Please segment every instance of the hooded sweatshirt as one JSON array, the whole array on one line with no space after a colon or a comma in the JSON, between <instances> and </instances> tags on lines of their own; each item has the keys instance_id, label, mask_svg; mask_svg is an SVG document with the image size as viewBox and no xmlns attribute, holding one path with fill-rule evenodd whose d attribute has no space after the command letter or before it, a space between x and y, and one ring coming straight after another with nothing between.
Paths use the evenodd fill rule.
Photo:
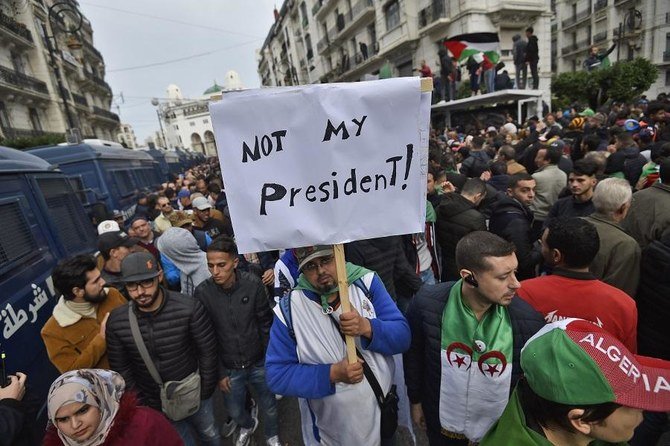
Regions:
<instances>
[{"instance_id":1,"label":"hooded sweatshirt","mask_svg":"<svg viewBox=\"0 0 670 446\"><path fill-rule=\"evenodd\" d=\"M201 250L192 234L186 229L173 227L163 233L156 243L160 252L173 262L180 272L181 292L185 294L192 295L196 287L210 276L207 264L206 254Z\"/></svg>"}]
</instances>

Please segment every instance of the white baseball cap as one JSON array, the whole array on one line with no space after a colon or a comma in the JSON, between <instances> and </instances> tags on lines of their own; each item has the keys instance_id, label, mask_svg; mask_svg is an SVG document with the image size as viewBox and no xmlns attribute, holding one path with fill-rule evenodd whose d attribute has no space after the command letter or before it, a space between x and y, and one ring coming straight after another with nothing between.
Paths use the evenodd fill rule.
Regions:
<instances>
[{"instance_id":1,"label":"white baseball cap","mask_svg":"<svg viewBox=\"0 0 670 446\"><path fill-rule=\"evenodd\" d=\"M103 234L103 233L120 231L120 227L118 223L116 221L112 220L105 220L98 225L97 230L99 235Z\"/></svg>"}]
</instances>

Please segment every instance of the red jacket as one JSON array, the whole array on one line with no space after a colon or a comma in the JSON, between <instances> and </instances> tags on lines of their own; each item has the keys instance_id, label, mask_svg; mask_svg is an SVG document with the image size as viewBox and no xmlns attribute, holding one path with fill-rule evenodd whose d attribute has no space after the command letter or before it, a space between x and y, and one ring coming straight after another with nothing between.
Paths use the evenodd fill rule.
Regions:
<instances>
[{"instance_id":1,"label":"red jacket","mask_svg":"<svg viewBox=\"0 0 670 446\"><path fill-rule=\"evenodd\" d=\"M606 330L620 341L633 353L637 353L637 310L635 301L624 292L597 279L590 273L582 273L556 268L553 274L523 281L517 294L545 317L545 321L549 323L572 317L588 320Z\"/></svg>"},{"instance_id":2,"label":"red jacket","mask_svg":"<svg viewBox=\"0 0 670 446\"><path fill-rule=\"evenodd\" d=\"M109 433L104 443L105 446L125 446L129 445L158 446L183 446L184 442L175 429L163 414L150 408L137 405L138 401L136 395L131 392L127 392L121 397L119 410ZM63 446L62 442L58 435L57 429L53 425L49 425L42 446Z\"/></svg>"}]
</instances>

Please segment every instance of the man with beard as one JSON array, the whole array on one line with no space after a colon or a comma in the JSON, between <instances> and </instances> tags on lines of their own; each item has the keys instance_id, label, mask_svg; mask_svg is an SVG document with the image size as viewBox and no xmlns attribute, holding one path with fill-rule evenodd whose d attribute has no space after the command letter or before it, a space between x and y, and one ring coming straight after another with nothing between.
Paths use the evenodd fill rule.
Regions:
<instances>
[{"instance_id":1,"label":"man with beard","mask_svg":"<svg viewBox=\"0 0 670 446\"><path fill-rule=\"evenodd\" d=\"M110 312L127 301L115 288L105 288L105 282L96 266L94 259L88 255L80 255L61 261L54 269L52 275L54 286L61 294L52 315L41 330L41 335L51 361L60 373L83 368L109 368L105 335L105 325Z\"/></svg>"},{"instance_id":2,"label":"man with beard","mask_svg":"<svg viewBox=\"0 0 670 446\"><path fill-rule=\"evenodd\" d=\"M220 435L215 423L211 396L214 392L218 376L216 337L211 320L200 301L179 293L169 291L161 286L163 274L158 268L157 262L149 252L139 252L128 255L121 264L121 273L127 292L132 300L130 309L127 305L117 309L110 314L106 332L108 343L110 368L122 375L128 388L136 390L143 404L157 410L161 410L160 386L151 375L131 331L130 314L136 318L139 331L148 352L163 382L181 381L195 373L200 374L200 407L195 413L181 420L172 422L184 441L186 445L196 445L190 429L197 431L201 446L220 445Z\"/></svg>"},{"instance_id":3,"label":"man with beard","mask_svg":"<svg viewBox=\"0 0 670 446\"><path fill-rule=\"evenodd\" d=\"M313 431L322 444L353 445L381 445L381 410L372 387L376 381L379 393L388 398L396 365L393 356L406 350L409 346L410 334L407 322L394 303L379 277L372 271L350 263L346 263L346 278L351 309L346 312L342 311L338 289L338 276L333 248L329 246L311 246L294 250L301 274L293 291L281 299L274 309L275 315L265 362L268 386L273 393L307 399L312 415ZM348 363L344 335L354 337L359 358L356 363ZM370 381L367 377L373 375L376 380Z\"/></svg>"}]
</instances>

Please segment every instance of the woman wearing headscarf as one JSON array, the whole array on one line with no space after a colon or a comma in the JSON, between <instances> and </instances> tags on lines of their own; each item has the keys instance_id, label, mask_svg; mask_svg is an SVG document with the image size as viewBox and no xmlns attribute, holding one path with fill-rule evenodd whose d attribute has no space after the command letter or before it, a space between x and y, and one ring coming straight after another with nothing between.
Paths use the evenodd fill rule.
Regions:
<instances>
[{"instance_id":1,"label":"woman wearing headscarf","mask_svg":"<svg viewBox=\"0 0 670 446\"><path fill-rule=\"evenodd\" d=\"M49 423L43 445L87 446L108 445L106 446L138 444L136 445L180 446L184 444L178 433L161 413L149 408L137 405L138 401L134 393L125 391L125 383L121 375L113 371L98 369L81 369L65 373L54 381L48 393L48 409Z\"/></svg>"}]
</instances>

